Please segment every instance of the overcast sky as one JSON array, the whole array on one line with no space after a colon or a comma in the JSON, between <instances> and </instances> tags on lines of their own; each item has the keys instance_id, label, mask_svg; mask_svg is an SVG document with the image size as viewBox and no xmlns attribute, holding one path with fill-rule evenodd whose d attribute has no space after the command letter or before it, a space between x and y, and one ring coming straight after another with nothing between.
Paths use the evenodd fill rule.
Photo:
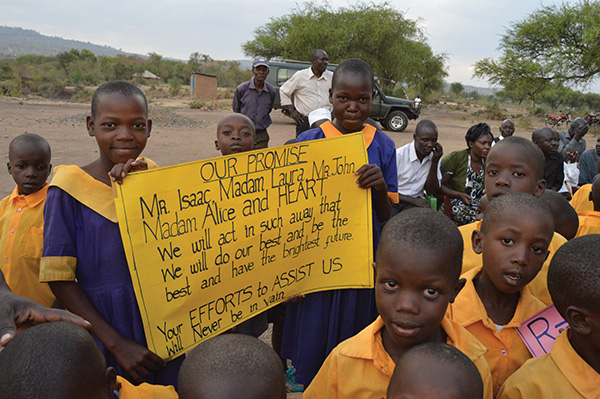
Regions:
<instances>
[{"instance_id":1,"label":"overcast sky","mask_svg":"<svg viewBox=\"0 0 600 399\"><path fill-rule=\"evenodd\" d=\"M256 28L268 22L270 18L288 14L299 2L286 0L222 0L218 1L194 0L147 0L143 1L89 0L0 0L0 25L20 27L35 30L43 34L107 45L129 52L144 54L155 52L166 57L188 60L190 54L197 51L208 55L215 59L244 59L240 43L251 39ZM526 0L410 0L389 0L395 8L405 12L408 18L421 20L421 26L426 30L430 45L436 53L448 53L448 81L485 87L489 86L486 81L472 79L472 66L477 60L500 55L497 51L500 36L511 23L524 18L542 5L561 3L553 0L536 1ZM349 1L333 0L329 3L335 8L349 5Z\"/></svg>"}]
</instances>

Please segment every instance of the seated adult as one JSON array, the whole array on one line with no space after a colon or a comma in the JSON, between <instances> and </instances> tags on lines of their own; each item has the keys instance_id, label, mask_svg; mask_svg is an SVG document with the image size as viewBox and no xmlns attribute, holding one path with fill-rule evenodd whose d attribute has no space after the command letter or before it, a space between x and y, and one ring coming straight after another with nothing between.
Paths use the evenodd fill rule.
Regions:
<instances>
[{"instance_id":1,"label":"seated adult","mask_svg":"<svg viewBox=\"0 0 600 399\"><path fill-rule=\"evenodd\" d=\"M579 161L580 156L586 149L586 142L584 137L590 129L584 118L576 118L570 125L568 129L563 131L558 131L559 141L558 151L560 154L564 162L568 162L570 157L567 153L571 153L575 155L575 161Z\"/></svg>"},{"instance_id":2,"label":"seated adult","mask_svg":"<svg viewBox=\"0 0 600 399\"><path fill-rule=\"evenodd\" d=\"M468 149L454 151L442 159L441 166L442 180L437 194L451 197L451 217L458 225L462 225L474 222L480 198L484 195L484 183L485 161L489 152L494 137L488 124L481 122L469 128L465 137Z\"/></svg>"},{"instance_id":3,"label":"seated adult","mask_svg":"<svg viewBox=\"0 0 600 399\"><path fill-rule=\"evenodd\" d=\"M585 184L592 184L593 180L597 173L597 165L600 158L600 135L596 142L595 148L585 151L581 156L579 160L578 168L580 172L579 179L579 185L581 186Z\"/></svg>"},{"instance_id":4,"label":"seated adult","mask_svg":"<svg viewBox=\"0 0 600 399\"><path fill-rule=\"evenodd\" d=\"M436 188L441 177L441 173L438 164L442 153L441 146L437 143L438 137L438 129L434 122L430 120L422 120L417 124L413 138L413 142L407 144L401 147L396 150L396 156L398 175L398 183L399 203L392 206L399 212L414 207L422 207L426 208L430 207L429 202L424 198L425 192L425 185L428 178L434 179Z\"/></svg>"}]
</instances>

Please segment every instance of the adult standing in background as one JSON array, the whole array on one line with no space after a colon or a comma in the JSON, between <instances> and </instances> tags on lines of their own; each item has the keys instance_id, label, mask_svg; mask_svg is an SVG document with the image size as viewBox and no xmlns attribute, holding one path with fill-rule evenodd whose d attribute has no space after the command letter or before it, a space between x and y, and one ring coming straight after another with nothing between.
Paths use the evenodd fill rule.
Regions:
<instances>
[{"instance_id":1,"label":"adult standing in background","mask_svg":"<svg viewBox=\"0 0 600 399\"><path fill-rule=\"evenodd\" d=\"M596 141L595 147L584 152L579 159L578 168L580 172L579 179L579 185L589 184L593 183L593 178L597 175L598 171L598 162L600 158L600 135Z\"/></svg>"},{"instance_id":2,"label":"adult standing in background","mask_svg":"<svg viewBox=\"0 0 600 399\"><path fill-rule=\"evenodd\" d=\"M331 111L332 107L329 101L329 91L331 87L333 72L327 70L329 59L327 53L321 49L316 49L311 54L311 67L297 72L286 82L280 88L281 105L287 108L289 114L296 122L296 137L304 131L309 129L308 114L313 111L320 108L324 108ZM292 105L291 95L294 95L294 104Z\"/></svg>"},{"instance_id":3,"label":"adult standing in background","mask_svg":"<svg viewBox=\"0 0 600 399\"><path fill-rule=\"evenodd\" d=\"M265 81L269 73L269 65L267 59L263 57L257 57L253 59L252 70L254 77L250 80L239 85L236 89L233 100L233 111L237 113L241 113L251 119L256 129L255 149L267 148L269 140L267 129L272 123L270 115L274 102L276 94L276 89L271 85Z\"/></svg>"},{"instance_id":4,"label":"adult standing in background","mask_svg":"<svg viewBox=\"0 0 600 399\"><path fill-rule=\"evenodd\" d=\"M561 155L564 162L569 162L570 158L567 152L574 152L576 157L575 161L579 161L581 155L586 149L586 142L584 137L590 129L584 118L576 118L570 125L567 130L562 131L558 131L559 137L559 144L558 151Z\"/></svg>"}]
</instances>

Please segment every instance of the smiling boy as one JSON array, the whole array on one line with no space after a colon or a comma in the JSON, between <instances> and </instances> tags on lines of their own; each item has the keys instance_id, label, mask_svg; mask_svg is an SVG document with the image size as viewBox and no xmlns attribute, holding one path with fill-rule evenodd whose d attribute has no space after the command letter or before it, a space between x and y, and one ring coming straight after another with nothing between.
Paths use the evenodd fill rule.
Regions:
<instances>
[{"instance_id":1,"label":"smiling boy","mask_svg":"<svg viewBox=\"0 0 600 399\"><path fill-rule=\"evenodd\" d=\"M48 142L37 134L25 133L12 140L9 146L9 154L8 171L14 179L16 186L11 195L3 199L0 203L0 245L3 261L0 265L9 286L14 293L28 298L48 307L54 304L55 298L48 284L39 282L39 272L43 241L43 211L48 189L46 182L51 169L51 150Z\"/></svg>"},{"instance_id":2,"label":"smiling boy","mask_svg":"<svg viewBox=\"0 0 600 399\"><path fill-rule=\"evenodd\" d=\"M449 303L453 302L465 283L465 279L459 279L462 257L463 242L455 225L445 215L430 209L414 208L403 212L389 220L384 228L377 253L375 266L376 274L375 288L377 308L381 316L355 336L339 344L329 356L305 393L305 398L379 398L384 397L397 361L405 351L421 343L434 342L447 343L459 349L471 359L481 374L484 383L486 399L492 397L490 371L484 356L486 349L465 329L445 316Z\"/></svg>"}]
</instances>

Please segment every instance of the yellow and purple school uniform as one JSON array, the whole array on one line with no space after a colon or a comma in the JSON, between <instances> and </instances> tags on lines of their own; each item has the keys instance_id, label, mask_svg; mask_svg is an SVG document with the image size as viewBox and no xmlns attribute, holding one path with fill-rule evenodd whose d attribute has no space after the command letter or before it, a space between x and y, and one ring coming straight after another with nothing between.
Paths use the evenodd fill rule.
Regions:
<instances>
[{"instance_id":1,"label":"yellow and purple school uniform","mask_svg":"<svg viewBox=\"0 0 600 399\"><path fill-rule=\"evenodd\" d=\"M9 287L14 293L28 298L49 308L55 303L55 298L48 284L39 282L40 261L42 256L44 218L43 211L49 185L45 184L41 189L34 193L27 195L20 195L17 185L11 195L3 199L0 203L0 247L3 251L0 266Z\"/></svg>"},{"instance_id":2,"label":"yellow and purple school uniform","mask_svg":"<svg viewBox=\"0 0 600 399\"><path fill-rule=\"evenodd\" d=\"M575 210L578 214L582 212L593 211L593 203L589 197L591 190L593 184L585 184L578 189L571 199L570 204Z\"/></svg>"},{"instance_id":3,"label":"yellow and purple school uniform","mask_svg":"<svg viewBox=\"0 0 600 399\"><path fill-rule=\"evenodd\" d=\"M592 234L600 234L600 212L595 211L586 211L578 213L579 221L579 227L577 232L576 237Z\"/></svg>"},{"instance_id":4,"label":"yellow and purple school uniform","mask_svg":"<svg viewBox=\"0 0 600 399\"><path fill-rule=\"evenodd\" d=\"M40 272L40 281L50 282L57 281L75 281L101 316L124 337L147 347L143 324L134 291L118 224L112 188L96 179L75 165L64 165L54 168L54 177L49 187L45 210L44 246ZM178 370L184 356L167 363L166 367L153 373L146 378L147 383L176 386ZM108 366L114 367L118 374L128 378L127 374L110 351L94 335L94 338L105 358ZM150 168L156 165L147 160Z\"/></svg>"},{"instance_id":5,"label":"yellow and purple school uniform","mask_svg":"<svg viewBox=\"0 0 600 399\"><path fill-rule=\"evenodd\" d=\"M137 386L133 385L123 378L117 375L117 380L115 392L117 395L118 399L177 399L178 395L173 386L151 385L153 384L143 383Z\"/></svg>"}]
</instances>

